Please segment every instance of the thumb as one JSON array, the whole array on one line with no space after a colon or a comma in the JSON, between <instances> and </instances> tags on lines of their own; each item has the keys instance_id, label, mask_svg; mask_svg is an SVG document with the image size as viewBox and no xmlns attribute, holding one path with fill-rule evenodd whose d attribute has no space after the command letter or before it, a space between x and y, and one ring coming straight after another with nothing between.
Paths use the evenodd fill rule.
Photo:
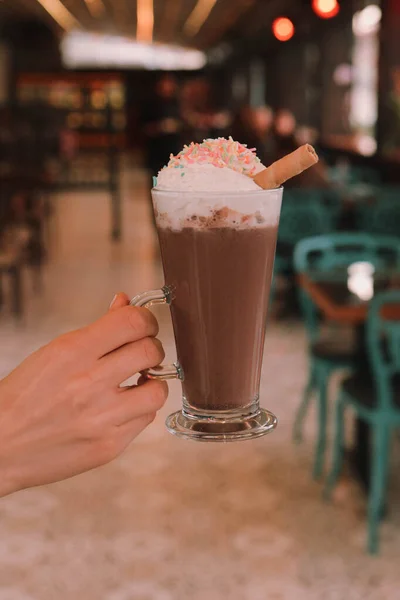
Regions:
<instances>
[{"instance_id":1,"label":"thumb","mask_svg":"<svg viewBox=\"0 0 400 600\"><path fill-rule=\"evenodd\" d=\"M122 292L118 292L114 297L110 305L109 310L113 311L119 308L121 308L128 305L130 301L128 295Z\"/></svg>"}]
</instances>

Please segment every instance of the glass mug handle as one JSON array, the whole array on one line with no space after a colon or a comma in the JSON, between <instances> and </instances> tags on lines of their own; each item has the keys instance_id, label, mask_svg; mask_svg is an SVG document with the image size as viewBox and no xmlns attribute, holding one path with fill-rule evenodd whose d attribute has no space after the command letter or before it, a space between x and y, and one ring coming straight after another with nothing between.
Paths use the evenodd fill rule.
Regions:
<instances>
[{"instance_id":1,"label":"glass mug handle","mask_svg":"<svg viewBox=\"0 0 400 600\"><path fill-rule=\"evenodd\" d=\"M140 294L131 299L130 304L132 306L149 308L154 305L161 304L166 304L170 305L173 299L173 290L167 286L162 287L164 288L148 291ZM176 379L183 380L183 372L178 362L168 365L160 365L154 368L147 369L141 373L149 379L167 380Z\"/></svg>"}]
</instances>

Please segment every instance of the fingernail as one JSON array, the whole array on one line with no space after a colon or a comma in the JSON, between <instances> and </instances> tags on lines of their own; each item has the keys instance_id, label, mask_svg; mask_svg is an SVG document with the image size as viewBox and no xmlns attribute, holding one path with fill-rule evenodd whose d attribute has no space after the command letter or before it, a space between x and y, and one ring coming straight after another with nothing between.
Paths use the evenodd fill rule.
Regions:
<instances>
[{"instance_id":1,"label":"fingernail","mask_svg":"<svg viewBox=\"0 0 400 600\"><path fill-rule=\"evenodd\" d=\"M115 294L110 304L109 308L112 308L118 296L118 294Z\"/></svg>"}]
</instances>

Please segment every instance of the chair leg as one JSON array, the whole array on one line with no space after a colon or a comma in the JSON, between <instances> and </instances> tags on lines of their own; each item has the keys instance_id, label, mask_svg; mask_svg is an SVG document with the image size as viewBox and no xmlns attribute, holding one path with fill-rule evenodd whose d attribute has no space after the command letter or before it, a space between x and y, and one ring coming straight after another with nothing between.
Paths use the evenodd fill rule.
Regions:
<instances>
[{"instance_id":1,"label":"chair leg","mask_svg":"<svg viewBox=\"0 0 400 600\"><path fill-rule=\"evenodd\" d=\"M303 424L312 396L314 390L316 386L316 367L312 363L310 367L309 378L304 391L302 401L297 412L294 423L293 430L293 439L296 443L300 443L303 438Z\"/></svg>"},{"instance_id":2,"label":"chair leg","mask_svg":"<svg viewBox=\"0 0 400 600\"><path fill-rule=\"evenodd\" d=\"M378 553L379 543L378 533L380 518L381 518L387 484L391 432L389 427L384 425L375 425L373 435L373 454L371 466L371 484L368 503L368 551L372 554Z\"/></svg>"},{"instance_id":3,"label":"chair leg","mask_svg":"<svg viewBox=\"0 0 400 600\"><path fill-rule=\"evenodd\" d=\"M276 297L276 280L274 272L271 281L269 297L269 313L274 302Z\"/></svg>"},{"instance_id":4,"label":"chair leg","mask_svg":"<svg viewBox=\"0 0 400 600\"><path fill-rule=\"evenodd\" d=\"M329 376L329 371L323 367L319 367L317 374L317 388L318 396L317 400L318 406L318 430L313 472L313 478L317 479L321 477L323 471L325 455L327 431L327 392Z\"/></svg>"},{"instance_id":5,"label":"chair leg","mask_svg":"<svg viewBox=\"0 0 400 600\"><path fill-rule=\"evenodd\" d=\"M332 466L326 482L324 493L324 498L328 500L331 496L333 489L336 484L342 467L344 450L344 415L345 403L342 394L340 393L337 401L335 415L335 428L333 450L333 455Z\"/></svg>"}]
</instances>

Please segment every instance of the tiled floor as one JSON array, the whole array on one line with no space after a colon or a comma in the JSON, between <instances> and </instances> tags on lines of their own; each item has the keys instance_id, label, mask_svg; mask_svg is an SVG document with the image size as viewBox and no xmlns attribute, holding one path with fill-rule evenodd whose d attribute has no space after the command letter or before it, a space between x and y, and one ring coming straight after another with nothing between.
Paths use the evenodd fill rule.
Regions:
<instances>
[{"instance_id":1,"label":"tiled floor","mask_svg":"<svg viewBox=\"0 0 400 600\"><path fill-rule=\"evenodd\" d=\"M269 327L262 384L262 402L280 416L280 426L273 435L254 442L219 446L182 442L167 434L163 422L166 413L179 406L179 386L172 383L169 404L152 427L140 437L123 457L107 467L53 486L28 491L0 500L0 600L385 600L399 597L400 511L397 507L396 468L392 469L391 514L382 529L382 555L373 559L364 554L365 524L363 498L356 485L346 480L338 489L335 502L329 506L321 500L321 485L310 480L311 441L313 437L313 418L308 420L306 444L296 449L290 439L292 421L306 373L305 340L299 325L273 324ZM24 325L16 325L5 311L0 318L1 353L0 374L5 374L29 352L64 330L80 326L104 312L115 292L122 289L131 294L161 284L162 276L145 193L145 180L141 172L130 172L124 176L124 239L119 245L108 242L108 202L101 194L65 194L56 199L49 229L50 259L45 271L45 286L42 296L31 296L29 282L26 287L26 316ZM161 332L168 354L174 354L167 309L160 309Z\"/></svg>"}]
</instances>

